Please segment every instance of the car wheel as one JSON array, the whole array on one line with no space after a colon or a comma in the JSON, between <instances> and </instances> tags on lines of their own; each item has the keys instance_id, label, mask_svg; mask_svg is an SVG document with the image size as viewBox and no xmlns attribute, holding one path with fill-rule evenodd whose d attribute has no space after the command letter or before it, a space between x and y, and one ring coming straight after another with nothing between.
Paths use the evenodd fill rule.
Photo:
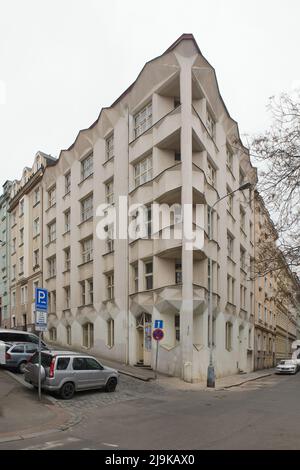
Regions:
<instances>
[{"instance_id":1,"label":"car wheel","mask_svg":"<svg viewBox=\"0 0 300 470\"><path fill-rule=\"evenodd\" d=\"M26 362L21 362L18 367L18 372L22 374L26 373L25 372L25 369L27 364Z\"/></svg>"},{"instance_id":2,"label":"car wheel","mask_svg":"<svg viewBox=\"0 0 300 470\"><path fill-rule=\"evenodd\" d=\"M60 392L60 397L65 400L71 399L74 395L75 391L75 385L71 382L67 382L61 387Z\"/></svg>"},{"instance_id":3,"label":"car wheel","mask_svg":"<svg viewBox=\"0 0 300 470\"><path fill-rule=\"evenodd\" d=\"M117 384L117 379L115 378L110 378L107 383L105 387L105 391L110 393L115 391Z\"/></svg>"}]
</instances>

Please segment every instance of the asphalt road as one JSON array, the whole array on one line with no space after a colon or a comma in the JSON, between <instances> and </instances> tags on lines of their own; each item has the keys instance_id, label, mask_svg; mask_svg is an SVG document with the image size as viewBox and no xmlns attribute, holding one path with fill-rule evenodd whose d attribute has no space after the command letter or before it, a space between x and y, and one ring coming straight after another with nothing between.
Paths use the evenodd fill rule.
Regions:
<instances>
[{"instance_id":1,"label":"asphalt road","mask_svg":"<svg viewBox=\"0 0 300 470\"><path fill-rule=\"evenodd\" d=\"M224 391L179 391L166 388L154 383L141 383L131 378L124 378L120 385L122 398L125 389L129 389L127 399L114 400L110 403L95 398L94 405L91 397L102 392L85 393L81 396L77 395L77 400L83 403L86 399L90 405L82 414L83 418L80 424L67 431L32 439L1 444L0 449L111 449L147 449L151 450L172 449L300 449L300 407L299 403L300 373L294 376L273 376ZM62 407L71 407L71 402L60 403ZM80 411L80 407L74 401L74 409Z\"/></svg>"}]
</instances>

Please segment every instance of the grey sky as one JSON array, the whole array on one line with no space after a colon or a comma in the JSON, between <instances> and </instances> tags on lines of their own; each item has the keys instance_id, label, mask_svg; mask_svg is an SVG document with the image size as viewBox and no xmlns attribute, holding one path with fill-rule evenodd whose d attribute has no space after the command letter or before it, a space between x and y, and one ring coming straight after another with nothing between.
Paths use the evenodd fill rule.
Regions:
<instances>
[{"instance_id":1,"label":"grey sky","mask_svg":"<svg viewBox=\"0 0 300 470\"><path fill-rule=\"evenodd\" d=\"M145 62L160 54L183 33L193 33L203 54L216 69L221 92L230 113L239 123L241 134L262 131L269 123L265 106L269 96L300 86L300 63L299 58L300 30L299 26L300 0L209 0L155 0L151 2L143 0L25 0L0 0L0 131L1 185L7 179L19 178L24 166L30 166L38 149L57 156L60 150L71 145L80 129L88 127L97 117L102 107L110 105L135 79Z\"/></svg>"}]
</instances>

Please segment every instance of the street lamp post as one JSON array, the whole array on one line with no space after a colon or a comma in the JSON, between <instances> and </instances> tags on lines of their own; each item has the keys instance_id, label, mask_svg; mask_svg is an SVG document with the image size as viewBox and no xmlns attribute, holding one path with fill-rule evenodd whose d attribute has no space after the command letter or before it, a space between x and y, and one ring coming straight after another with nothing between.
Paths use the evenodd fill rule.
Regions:
<instances>
[{"instance_id":1,"label":"street lamp post","mask_svg":"<svg viewBox=\"0 0 300 470\"><path fill-rule=\"evenodd\" d=\"M207 387L211 388L215 388L215 369L213 363L213 308L212 304L213 304L212 298L213 294L213 268L212 259L210 256L209 261L210 278L209 287L208 304L209 324L209 363L207 371ZM209 206L209 219L210 223L209 240L210 242L212 239L212 224L213 210L216 205L222 200L238 191L242 191L251 188L251 183L248 182L240 186L240 187L233 191L220 198L211 206Z\"/></svg>"}]
</instances>

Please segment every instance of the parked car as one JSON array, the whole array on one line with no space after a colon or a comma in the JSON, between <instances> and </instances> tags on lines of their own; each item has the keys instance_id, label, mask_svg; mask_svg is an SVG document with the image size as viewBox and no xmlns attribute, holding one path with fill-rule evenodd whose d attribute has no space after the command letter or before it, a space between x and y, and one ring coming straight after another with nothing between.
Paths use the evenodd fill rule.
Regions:
<instances>
[{"instance_id":1,"label":"parked car","mask_svg":"<svg viewBox=\"0 0 300 470\"><path fill-rule=\"evenodd\" d=\"M16 371L20 373L24 373L26 364L36 352L38 348L38 344L34 343L11 343L13 344L6 343L6 360L5 367Z\"/></svg>"},{"instance_id":2,"label":"parked car","mask_svg":"<svg viewBox=\"0 0 300 470\"><path fill-rule=\"evenodd\" d=\"M38 336L34 334L29 332L11 329L6 329L0 328L0 341L7 343L21 342L26 343L34 343L38 344L39 340ZM42 340L41 342L43 347L47 347L46 343Z\"/></svg>"},{"instance_id":3,"label":"parked car","mask_svg":"<svg viewBox=\"0 0 300 470\"><path fill-rule=\"evenodd\" d=\"M299 366L295 360L283 360L277 365L276 370L276 374L296 374L299 368Z\"/></svg>"},{"instance_id":4,"label":"parked car","mask_svg":"<svg viewBox=\"0 0 300 470\"><path fill-rule=\"evenodd\" d=\"M103 365L94 357L76 352L54 350L50 351L43 351L41 355L41 386L43 390L58 393L62 399L71 399L75 392L92 389L98 389L102 388L109 392L114 392L118 383L119 375L117 371ZM25 370L25 381L37 387L38 383L38 354L36 353L27 364Z\"/></svg>"}]
</instances>

